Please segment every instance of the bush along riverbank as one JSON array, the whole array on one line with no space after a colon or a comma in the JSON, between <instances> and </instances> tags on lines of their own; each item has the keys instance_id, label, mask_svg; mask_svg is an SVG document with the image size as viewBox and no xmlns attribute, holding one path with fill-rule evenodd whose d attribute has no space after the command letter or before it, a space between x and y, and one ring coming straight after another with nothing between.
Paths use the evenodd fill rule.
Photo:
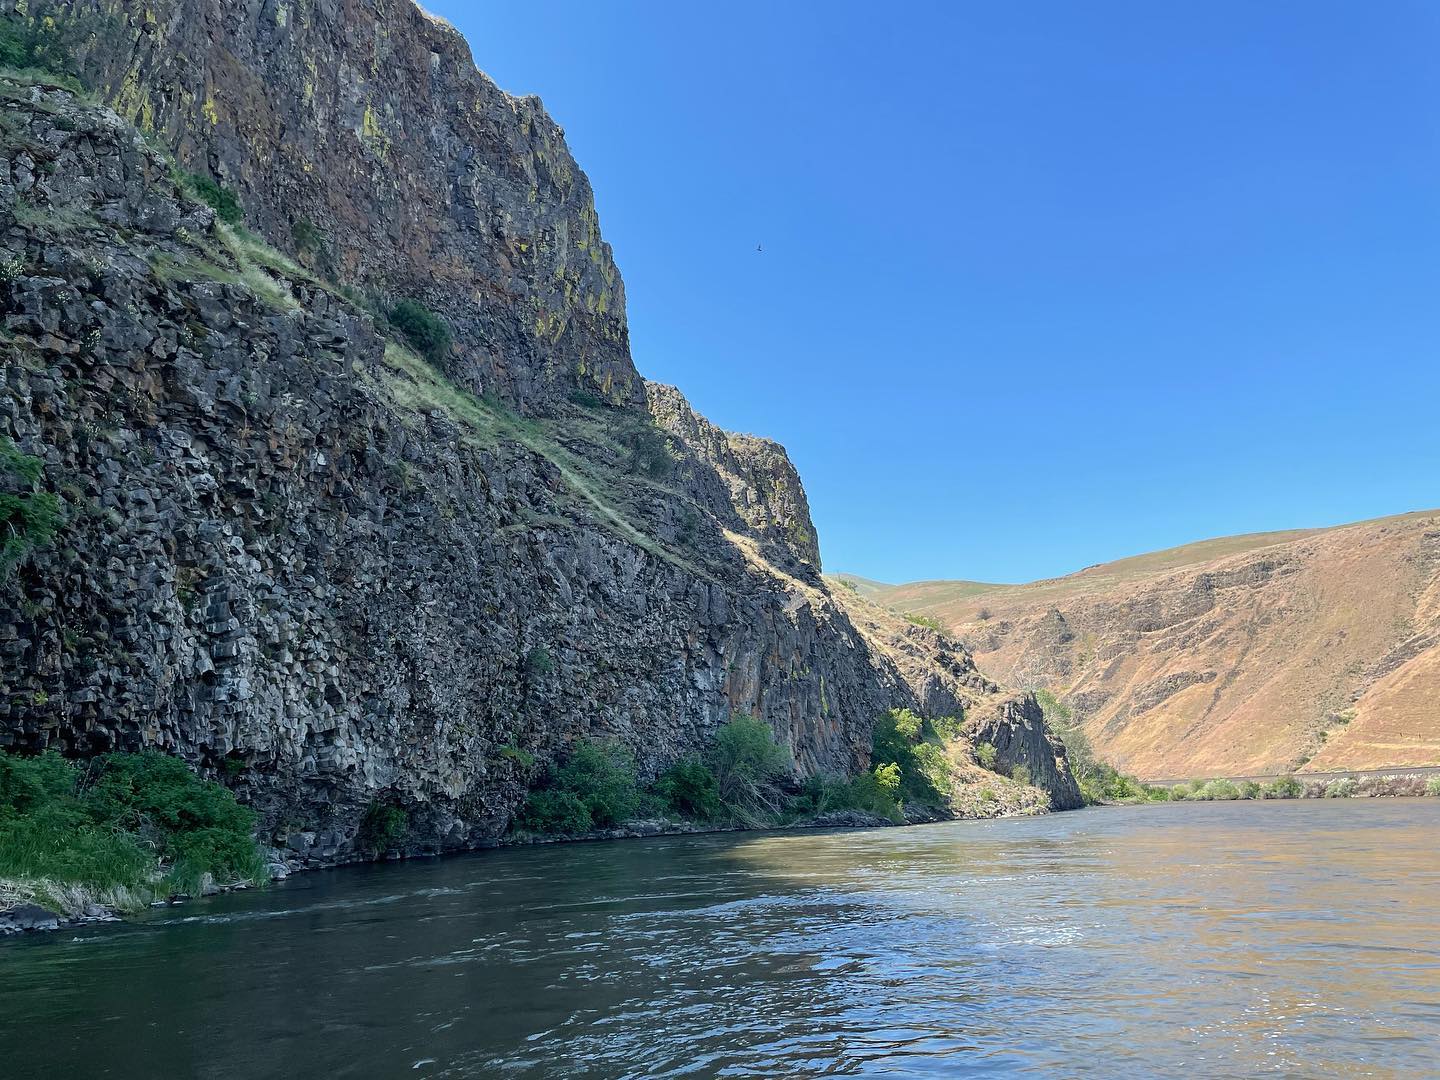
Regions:
<instances>
[{"instance_id":1,"label":"bush along riverbank","mask_svg":"<svg viewBox=\"0 0 1440 1080\"><path fill-rule=\"evenodd\" d=\"M194 775L181 760L159 752L105 754L78 764L51 752L28 758L0 751L0 931L52 928L62 922L108 918L171 899L261 883L270 879L254 834L255 815L222 786Z\"/></svg>"},{"instance_id":2,"label":"bush along riverbank","mask_svg":"<svg viewBox=\"0 0 1440 1080\"><path fill-rule=\"evenodd\" d=\"M1166 792L1168 801L1222 801L1264 799L1408 797L1440 797L1440 777L1393 774L1353 778L1315 779L1286 775L1266 784L1250 781L1234 781L1223 778L1193 781L1159 789Z\"/></svg>"},{"instance_id":3,"label":"bush along riverbank","mask_svg":"<svg viewBox=\"0 0 1440 1080\"><path fill-rule=\"evenodd\" d=\"M740 714L721 727L706 753L677 762L647 783L640 779L633 756L619 743L607 740L579 740L563 763L541 776L517 815L508 843L734 829L842 826L881 826L969 817L1044 813L1048 810L1049 794L1029 784L1028 775L1000 775L985 767L994 764L995 750L982 744L975 748L959 736L956 720L926 720L903 708L883 715L875 725L871 769L853 777L810 777L797 786L789 776L789 756L765 722Z\"/></svg>"}]
</instances>

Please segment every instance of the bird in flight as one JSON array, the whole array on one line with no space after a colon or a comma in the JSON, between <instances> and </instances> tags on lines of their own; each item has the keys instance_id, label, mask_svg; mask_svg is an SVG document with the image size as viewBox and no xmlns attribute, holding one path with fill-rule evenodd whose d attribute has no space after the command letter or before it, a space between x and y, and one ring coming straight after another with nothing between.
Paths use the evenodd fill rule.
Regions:
<instances>
[{"instance_id":1,"label":"bird in flight","mask_svg":"<svg viewBox=\"0 0 1440 1080\"><path fill-rule=\"evenodd\" d=\"M762 244L757 244L756 251L757 253L761 253L763 250Z\"/></svg>"}]
</instances>

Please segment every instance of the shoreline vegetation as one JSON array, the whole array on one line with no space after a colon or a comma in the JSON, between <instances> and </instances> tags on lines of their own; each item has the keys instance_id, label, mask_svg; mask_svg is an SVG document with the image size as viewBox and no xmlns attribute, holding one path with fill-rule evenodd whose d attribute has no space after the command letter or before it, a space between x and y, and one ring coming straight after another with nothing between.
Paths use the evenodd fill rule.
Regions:
<instances>
[{"instance_id":1,"label":"shoreline vegetation","mask_svg":"<svg viewBox=\"0 0 1440 1080\"><path fill-rule=\"evenodd\" d=\"M765 722L740 713L719 728L708 750L671 765L648 784L641 781L633 756L620 744L606 740L577 740L566 760L541 776L518 812L509 843L537 839L583 838L638 824L671 823L679 831L786 828L807 825L898 825L966 816L1037 813L1048 809L1048 793L1031 786L1029 772L1018 766L1009 776L994 771L996 749L983 743L973 747L959 735L959 722L950 718L927 719L900 708L886 713L874 725L871 768L852 777L811 776L797 786L789 778L789 755Z\"/></svg>"},{"instance_id":2,"label":"shoreline vegetation","mask_svg":"<svg viewBox=\"0 0 1440 1080\"><path fill-rule=\"evenodd\" d=\"M221 784L199 778L178 758L156 751L104 754L83 762L69 761L52 750L29 758L0 751L0 913L24 912L23 919L45 921L42 912L60 912L70 919L104 919L116 912L132 912L167 899L265 883L270 877L254 834L256 815Z\"/></svg>"},{"instance_id":3,"label":"shoreline vegetation","mask_svg":"<svg viewBox=\"0 0 1440 1080\"><path fill-rule=\"evenodd\" d=\"M740 713L719 728L707 752L680 760L646 783L631 752L616 740L577 739L564 759L541 773L496 846L725 831L901 825L963 817L996 817L1046 813L1049 794L1033 786L1023 765L1007 776L994 771L996 748L963 739L957 719L924 719L903 708L883 714L874 727L873 767L852 777L810 777L797 785L790 776L790 755L765 722ZM220 782L199 777L179 758L157 751L106 754L75 762L51 750L29 757L0 750L0 932L54 928L66 923L101 920L220 891L261 886L289 871L255 834L257 816ZM355 837L353 861L401 858L412 850L406 807L373 802L364 812ZM500 754L530 756L515 747L502 747Z\"/></svg>"}]
</instances>

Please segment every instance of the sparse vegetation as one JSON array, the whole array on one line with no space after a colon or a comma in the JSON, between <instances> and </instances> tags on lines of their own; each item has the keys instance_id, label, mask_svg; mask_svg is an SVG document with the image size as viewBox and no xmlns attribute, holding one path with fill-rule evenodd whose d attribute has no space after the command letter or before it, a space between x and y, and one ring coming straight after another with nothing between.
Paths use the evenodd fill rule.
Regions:
<instances>
[{"instance_id":1,"label":"sparse vegetation","mask_svg":"<svg viewBox=\"0 0 1440 1080\"><path fill-rule=\"evenodd\" d=\"M628 470L633 474L643 476L656 481L668 480L675 473L676 461L670 445L669 437L657 427L648 424L635 427L625 436L624 441L629 450Z\"/></svg>"},{"instance_id":2,"label":"sparse vegetation","mask_svg":"<svg viewBox=\"0 0 1440 1080\"><path fill-rule=\"evenodd\" d=\"M535 760L534 755L513 743L506 743L499 748L498 752L500 756L513 762L521 768L526 769L533 767Z\"/></svg>"},{"instance_id":3,"label":"sparse vegetation","mask_svg":"<svg viewBox=\"0 0 1440 1080\"><path fill-rule=\"evenodd\" d=\"M908 613L904 613L905 620L914 625L921 626L942 633L946 632L945 626L936 618L930 616Z\"/></svg>"},{"instance_id":4,"label":"sparse vegetation","mask_svg":"<svg viewBox=\"0 0 1440 1080\"><path fill-rule=\"evenodd\" d=\"M998 753L996 746L987 742L981 742L975 746L975 760L983 768L994 771Z\"/></svg>"},{"instance_id":5,"label":"sparse vegetation","mask_svg":"<svg viewBox=\"0 0 1440 1080\"><path fill-rule=\"evenodd\" d=\"M31 758L0 751L0 874L10 894L30 896L43 903L66 908L65 897L79 891L94 901L124 908L140 907L155 897L199 891L207 875L217 883L264 882L265 867L252 833L256 817L225 788L193 774L181 760L159 752L105 754L78 765L51 751Z\"/></svg>"},{"instance_id":6,"label":"sparse vegetation","mask_svg":"<svg viewBox=\"0 0 1440 1080\"><path fill-rule=\"evenodd\" d=\"M527 654L525 665L527 671L530 675L538 677L550 674L554 671L554 662L548 650L543 646L535 646Z\"/></svg>"},{"instance_id":7,"label":"sparse vegetation","mask_svg":"<svg viewBox=\"0 0 1440 1080\"><path fill-rule=\"evenodd\" d=\"M54 537L63 523L62 504L57 496L40 490L43 465L39 458L23 454L9 438L0 438L0 580L4 579L13 568L33 552L47 545Z\"/></svg>"}]
</instances>

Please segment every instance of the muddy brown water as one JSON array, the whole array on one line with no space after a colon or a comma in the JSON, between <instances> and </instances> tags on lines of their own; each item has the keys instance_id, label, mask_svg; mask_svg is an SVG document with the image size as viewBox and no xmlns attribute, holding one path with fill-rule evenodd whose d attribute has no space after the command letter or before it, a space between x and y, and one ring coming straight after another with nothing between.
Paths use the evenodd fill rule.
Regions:
<instances>
[{"instance_id":1,"label":"muddy brown water","mask_svg":"<svg viewBox=\"0 0 1440 1080\"><path fill-rule=\"evenodd\" d=\"M0 1076L35 1077L941 1076L1027 1072L1049 1076L1440 1076L1440 798L1183 804L1083 811L1042 818L854 832L728 835L553 846L301 875L278 887L154 911L131 923L0 942Z\"/></svg>"}]
</instances>

